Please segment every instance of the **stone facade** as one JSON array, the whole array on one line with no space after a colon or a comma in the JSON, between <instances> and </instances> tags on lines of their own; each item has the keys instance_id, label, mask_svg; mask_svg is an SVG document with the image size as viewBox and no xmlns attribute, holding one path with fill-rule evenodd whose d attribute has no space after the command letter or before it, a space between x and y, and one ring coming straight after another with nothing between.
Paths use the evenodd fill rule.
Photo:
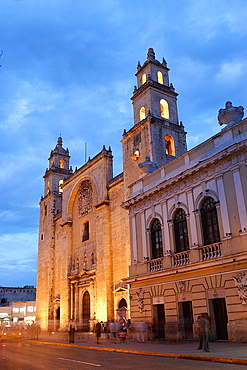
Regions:
<instances>
[{"instance_id":1,"label":"stone facade","mask_svg":"<svg viewBox=\"0 0 247 370\"><path fill-rule=\"evenodd\" d=\"M244 185L247 179L246 161L247 119L243 119L243 107L233 107L228 101L225 109L219 110L219 125L226 125L220 132L187 152L186 135L183 124L178 120L177 105L177 94L169 79L169 69L165 60L161 62L155 59L154 51L150 48L143 66L138 62L136 75L137 81L132 98L134 117L134 125L122 135L123 161L123 173L113 178L111 149L105 148L80 168L73 171L69 165L69 151L64 149L60 138L49 159L49 167L46 171L44 193L40 203L39 251L37 295L37 315L43 329L47 328L49 319L58 324L61 329L65 329L69 318L74 318L78 324L91 329L95 319L105 321L117 318L118 309L125 306L128 318L134 321L147 321L153 324L154 334L157 338L176 339L192 339L195 335L195 324L197 316L204 312L209 312L212 322L212 339L242 340L246 337L247 317L247 255L246 251L247 235L247 193Z\"/></svg>"},{"instance_id":2,"label":"stone facade","mask_svg":"<svg viewBox=\"0 0 247 370\"><path fill-rule=\"evenodd\" d=\"M80 168L72 173L67 160L65 168L60 168L60 161L50 161L50 166L45 175L45 194L40 203L40 221L38 279L37 292L37 316L43 329L47 328L49 320L53 322L62 329L66 329L69 317L75 319L78 325L86 329L92 328L95 319L102 321L115 319L120 302L129 308L128 292L122 278L127 276L130 257L129 236L125 234L128 229L128 217L126 212L121 206L123 199L123 175L112 178L112 152L103 147L102 151ZM69 156L68 150L63 149L60 137L57 146L51 154L51 158ZM63 184L59 183L62 178ZM59 184L61 188L59 192Z\"/></svg>"}]
</instances>

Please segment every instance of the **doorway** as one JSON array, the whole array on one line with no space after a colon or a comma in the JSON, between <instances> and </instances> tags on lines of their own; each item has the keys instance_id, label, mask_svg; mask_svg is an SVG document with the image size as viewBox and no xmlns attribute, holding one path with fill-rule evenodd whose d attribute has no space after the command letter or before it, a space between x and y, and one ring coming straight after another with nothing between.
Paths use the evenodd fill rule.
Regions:
<instances>
[{"instance_id":1,"label":"doorway","mask_svg":"<svg viewBox=\"0 0 247 370\"><path fill-rule=\"evenodd\" d=\"M215 328L215 332L216 338L214 339L221 340L228 340L228 333L227 328L228 318L226 306L225 298L217 298L209 300L209 304L211 315L212 326L216 327Z\"/></svg>"},{"instance_id":2,"label":"doorway","mask_svg":"<svg viewBox=\"0 0 247 370\"><path fill-rule=\"evenodd\" d=\"M119 321L122 318L126 320L127 307L127 303L125 299L123 298L122 298L119 303L118 305L118 309L116 310L118 319Z\"/></svg>"},{"instance_id":3,"label":"doorway","mask_svg":"<svg viewBox=\"0 0 247 370\"><path fill-rule=\"evenodd\" d=\"M154 332L154 339L164 339L165 337L165 315L164 304L156 304L154 305L153 306L153 318L154 328L153 326Z\"/></svg>"},{"instance_id":4,"label":"doorway","mask_svg":"<svg viewBox=\"0 0 247 370\"><path fill-rule=\"evenodd\" d=\"M179 312L180 320L179 318L180 327L179 329L184 339L193 339L193 317L192 302L190 301L179 302Z\"/></svg>"},{"instance_id":5,"label":"doorway","mask_svg":"<svg viewBox=\"0 0 247 370\"><path fill-rule=\"evenodd\" d=\"M60 306L56 308L55 317L56 321L55 328L55 329L57 332L60 326Z\"/></svg>"},{"instance_id":6,"label":"doorway","mask_svg":"<svg viewBox=\"0 0 247 370\"><path fill-rule=\"evenodd\" d=\"M83 296L82 307L82 326L83 324L82 330L85 331L89 331L90 325L89 326L90 314L90 295L88 291L86 291Z\"/></svg>"}]
</instances>

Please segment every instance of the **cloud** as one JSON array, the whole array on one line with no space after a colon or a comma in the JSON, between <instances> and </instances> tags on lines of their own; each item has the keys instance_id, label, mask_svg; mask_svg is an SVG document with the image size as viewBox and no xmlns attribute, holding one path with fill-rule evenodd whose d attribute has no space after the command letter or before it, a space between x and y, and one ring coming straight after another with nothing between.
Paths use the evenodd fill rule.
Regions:
<instances>
[{"instance_id":1,"label":"cloud","mask_svg":"<svg viewBox=\"0 0 247 370\"><path fill-rule=\"evenodd\" d=\"M37 234L32 232L33 233L28 233L6 234L1 235L0 249L1 271L1 286L7 286L16 285L21 286L25 285L26 281L29 284L35 285L36 280L37 248Z\"/></svg>"},{"instance_id":2,"label":"cloud","mask_svg":"<svg viewBox=\"0 0 247 370\"><path fill-rule=\"evenodd\" d=\"M243 77L243 76L246 72L247 62L245 61L233 60L235 61L228 62L224 62L224 63L220 65L220 69L216 76L216 78L219 82L224 84L235 83L238 79Z\"/></svg>"},{"instance_id":3,"label":"cloud","mask_svg":"<svg viewBox=\"0 0 247 370\"><path fill-rule=\"evenodd\" d=\"M247 4L240 0L233 1L225 0L215 3L208 0L191 0L186 2L184 8L184 18L187 30L203 40L210 41L215 38L216 38L224 32L242 34L240 35L246 34L246 28L243 15L247 10Z\"/></svg>"},{"instance_id":4,"label":"cloud","mask_svg":"<svg viewBox=\"0 0 247 370\"><path fill-rule=\"evenodd\" d=\"M153 47L159 60L164 56L170 69L170 80L180 95L178 100L179 114L188 132L188 147L193 147L218 131L217 113L227 99L244 106L247 94L246 79L246 26L247 2L239 0L223 0L219 2L191 0L185 1L151 0L90 0L73 1L69 0L24 0L2 2L0 30L1 34L0 50L4 50L1 60L0 79L2 88L0 92L1 178L0 184L1 200L1 236L0 253L5 262L4 275L7 279L9 265L9 279L14 279L11 265L15 266L15 259L20 255L20 263L27 272L28 266L37 250L37 233L39 214L39 201L43 191L43 179L50 152L56 145L58 135L62 135L65 148L70 150L72 167L80 167L85 162L85 143L87 143L87 156L95 156L104 145L112 147L114 158L114 175L118 174L122 169L121 141L123 129L130 129L133 124L132 104L130 100L136 80L135 74L138 60L145 62L148 47ZM29 284L29 276L16 274L17 283ZM3 250L11 254L15 251L14 258L1 254Z\"/></svg>"}]
</instances>

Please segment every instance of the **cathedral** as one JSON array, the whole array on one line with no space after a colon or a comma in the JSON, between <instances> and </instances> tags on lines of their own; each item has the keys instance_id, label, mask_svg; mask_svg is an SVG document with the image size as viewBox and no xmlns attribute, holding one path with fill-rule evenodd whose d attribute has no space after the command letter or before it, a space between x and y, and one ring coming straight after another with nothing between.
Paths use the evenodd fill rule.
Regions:
<instances>
[{"instance_id":1,"label":"cathedral","mask_svg":"<svg viewBox=\"0 0 247 370\"><path fill-rule=\"evenodd\" d=\"M62 330L67 330L68 319L74 319L83 330L92 330L95 321L118 320L122 315L133 322L141 321L150 322L155 338L178 339L193 339L197 316L204 312L209 313L212 323L212 339L227 339L243 342L247 332L247 192L244 184L247 179L247 119L243 119L243 107L233 107L231 102L227 102L225 108L219 110L218 121L221 127L216 135L188 151L184 126L178 119L177 100L178 95L169 79L169 69L165 60L157 61L154 50L150 47L145 63L138 62L136 75L137 81L132 97L134 124L128 131L124 130L122 137L123 172L113 178L113 157L111 149L103 146L101 152L74 171L70 165L69 150L64 148L61 136L49 157L49 165L44 174L44 193L40 201L37 291L37 317L43 330L47 329L49 321Z\"/></svg>"}]
</instances>

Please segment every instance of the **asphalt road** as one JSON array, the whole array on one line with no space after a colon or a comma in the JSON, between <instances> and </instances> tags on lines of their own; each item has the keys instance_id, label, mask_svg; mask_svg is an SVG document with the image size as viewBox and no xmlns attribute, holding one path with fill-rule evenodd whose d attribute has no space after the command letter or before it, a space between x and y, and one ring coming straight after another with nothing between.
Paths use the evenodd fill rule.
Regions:
<instances>
[{"instance_id":1,"label":"asphalt road","mask_svg":"<svg viewBox=\"0 0 247 370\"><path fill-rule=\"evenodd\" d=\"M0 342L0 369L9 370L84 370L102 369L117 370L133 369L134 370L159 370L164 369L168 370L173 369L179 370L196 369L205 370L212 369L237 370L247 369L247 366L191 360L131 354L89 350L69 347L65 347L35 344L29 344L24 341L17 342Z\"/></svg>"}]
</instances>

